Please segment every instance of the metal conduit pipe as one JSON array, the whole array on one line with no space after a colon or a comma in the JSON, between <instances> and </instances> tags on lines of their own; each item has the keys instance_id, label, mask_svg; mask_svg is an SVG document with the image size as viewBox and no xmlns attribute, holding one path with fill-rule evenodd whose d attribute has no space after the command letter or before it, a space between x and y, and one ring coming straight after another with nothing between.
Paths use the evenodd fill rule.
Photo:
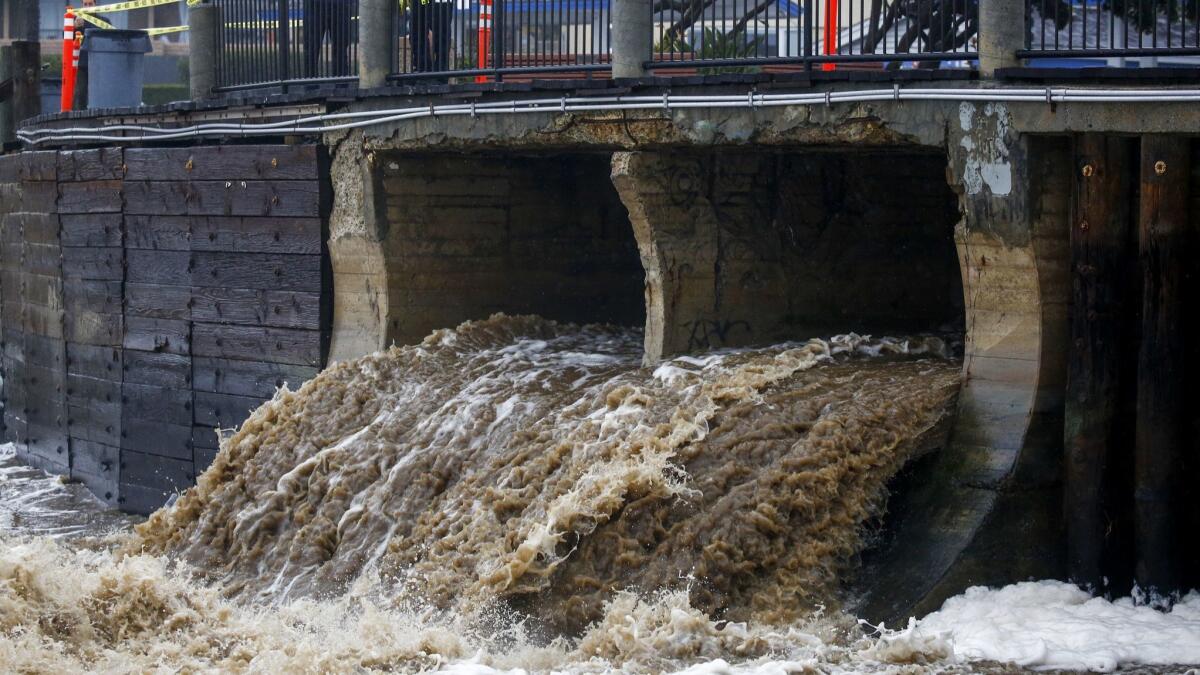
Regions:
<instances>
[{"instance_id":1,"label":"metal conduit pipe","mask_svg":"<svg viewBox=\"0 0 1200 675\"><path fill-rule=\"evenodd\" d=\"M887 101L947 101L1058 103L1065 102L1088 103L1128 102L1153 103L1200 102L1200 89L1148 89L1130 90L1062 88L983 89L963 88L927 89L893 87L888 89L797 94L683 95L656 95L572 98L568 97L437 105L433 104L385 110L315 115L271 123L242 123L214 122L174 128L123 124L88 127L19 130L17 136L30 146L53 142L106 142L119 143L175 140L189 137L291 135L316 134L354 129L424 117L509 114L592 112L623 110L660 110L710 108L751 108ZM117 132L135 132L142 135L112 135Z\"/></svg>"}]
</instances>

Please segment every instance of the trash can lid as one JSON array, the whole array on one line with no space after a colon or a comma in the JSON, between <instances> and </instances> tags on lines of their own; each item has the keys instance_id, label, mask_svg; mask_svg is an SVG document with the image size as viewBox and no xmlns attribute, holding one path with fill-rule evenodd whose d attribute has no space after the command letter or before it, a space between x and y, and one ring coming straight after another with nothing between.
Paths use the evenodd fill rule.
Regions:
<instances>
[{"instance_id":1,"label":"trash can lid","mask_svg":"<svg viewBox=\"0 0 1200 675\"><path fill-rule=\"evenodd\" d=\"M149 53L152 49L148 34L142 30L110 29L92 29L84 33L87 50L93 52L140 53Z\"/></svg>"}]
</instances>

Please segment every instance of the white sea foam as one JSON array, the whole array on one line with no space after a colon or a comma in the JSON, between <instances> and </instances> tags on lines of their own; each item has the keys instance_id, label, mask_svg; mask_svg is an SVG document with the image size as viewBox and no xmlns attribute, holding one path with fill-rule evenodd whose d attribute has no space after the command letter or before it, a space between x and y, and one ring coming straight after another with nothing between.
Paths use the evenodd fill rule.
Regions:
<instances>
[{"instance_id":1,"label":"white sea foam","mask_svg":"<svg viewBox=\"0 0 1200 675\"><path fill-rule=\"evenodd\" d=\"M1176 604L1170 612L1162 612L1128 598L1111 601L1092 596L1073 585L1056 581L1023 582L994 590L978 586L948 600L941 609L912 624L905 630L886 634L881 641L894 646L906 643L922 646L938 639L947 642L958 659L971 661L986 660L1010 663L1036 670L1060 669L1108 672L1129 665L1172 666L1200 664L1200 592L1193 591Z\"/></svg>"}]
</instances>

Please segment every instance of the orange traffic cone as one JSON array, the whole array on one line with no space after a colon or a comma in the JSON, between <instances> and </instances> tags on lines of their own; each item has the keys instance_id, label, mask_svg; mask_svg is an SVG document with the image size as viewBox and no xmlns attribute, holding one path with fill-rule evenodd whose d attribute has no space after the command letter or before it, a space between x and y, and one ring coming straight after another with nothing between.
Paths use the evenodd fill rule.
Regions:
<instances>
[{"instance_id":1,"label":"orange traffic cone","mask_svg":"<svg viewBox=\"0 0 1200 675\"><path fill-rule=\"evenodd\" d=\"M69 7L64 16L61 91L61 112L72 110L76 77L76 71L78 64L79 48L75 32L75 15Z\"/></svg>"}]
</instances>

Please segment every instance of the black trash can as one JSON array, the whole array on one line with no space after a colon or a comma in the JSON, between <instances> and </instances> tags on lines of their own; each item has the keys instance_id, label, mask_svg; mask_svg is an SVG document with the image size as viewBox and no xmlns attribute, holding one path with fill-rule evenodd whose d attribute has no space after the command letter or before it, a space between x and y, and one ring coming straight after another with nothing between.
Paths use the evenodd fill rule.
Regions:
<instances>
[{"instance_id":1,"label":"black trash can","mask_svg":"<svg viewBox=\"0 0 1200 675\"><path fill-rule=\"evenodd\" d=\"M85 54L88 60L88 108L133 107L141 105L144 76L144 55L152 50L147 32L138 30L89 30L86 34Z\"/></svg>"}]
</instances>

